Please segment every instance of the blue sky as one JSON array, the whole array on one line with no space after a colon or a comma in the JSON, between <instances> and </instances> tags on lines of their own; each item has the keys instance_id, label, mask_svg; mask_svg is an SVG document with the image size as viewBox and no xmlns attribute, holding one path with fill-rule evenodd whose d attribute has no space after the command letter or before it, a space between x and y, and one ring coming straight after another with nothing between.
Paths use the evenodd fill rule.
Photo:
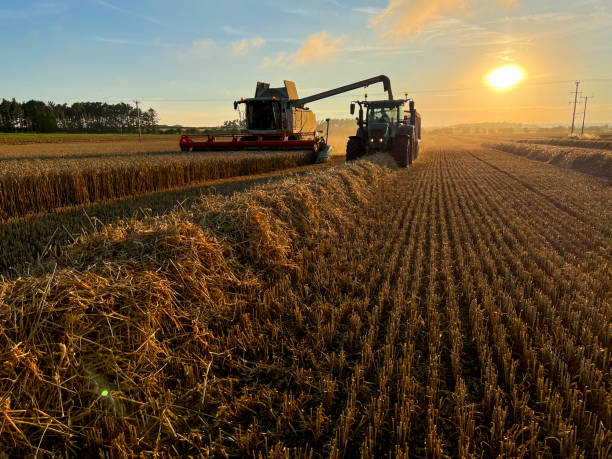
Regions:
<instances>
[{"instance_id":1,"label":"blue sky","mask_svg":"<svg viewBox=\"0 0 612 459\"><path fill-rule=\"evenodd\" d=\"M0 76L0 96L70 103L79 100L126 101L137 99L157 110L164 124L209 125L236 117L231 101L252 95L257 80L281 85L283 79L295 80L301 96L383 73L390 76L397 95L407 90L416 100L428 125L484 121L516 121L548 123L568 123L570 80L582 79L585 95L595 95L589 114L590 122L612 122L612 1L608 0L307 0L299 2L228 0L123 1L115 0L22 1L2 0L0 7L0 51L4 61ZM528 74L526 80L510 91L497 91L485 86L484 79L489 70L508 64L517 64ZM364 94L360 91L310 105L319 117L348 117L349 101ZM380 94L379 88L370 88L371 97Z\"/></svg>"}]
</instances>

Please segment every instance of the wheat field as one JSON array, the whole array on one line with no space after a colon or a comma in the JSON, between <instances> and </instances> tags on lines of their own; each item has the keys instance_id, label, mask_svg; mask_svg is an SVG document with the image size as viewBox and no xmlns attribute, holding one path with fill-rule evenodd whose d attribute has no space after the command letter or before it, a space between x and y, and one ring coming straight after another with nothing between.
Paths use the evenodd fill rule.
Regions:
<instances>
[{"instance_id":1,"label":"wheat field","mask_svg":"<svg viewBox=\"0 0 612 459\"><path fill-rule=\"evenodd\" d=\"M93 135L57 134L48 136L35 134L31 135L19 134L1 134L0 139L0 159L15 158L66 157L76 156L103 155L178 151L179 139L177 135L144 135L140 142L137 135Z\"/></svg>"},{"instance_id":2,"label":"wheat field","mask_svg":"<svg viewBox=\"0 0 612 459\"><path fill-rule=\"evenodd\" d=\"M103 153L62 156L20 157L0 157L0 221L67 207L106 201L124 197L171 189L209 180L262 173L314 163L314 158L312 151L280 152L248 152L184 153L174 152L124 153Z\"/></svg>"},{"instance_id":3,"label":"wheat field","mask_svg":"<svg viewBox=\"0 0 612 459\"><path fill-rule=\"evenodd\" d=\"M177 208L166 216L123 220L80 239L40 274L0 283L1 414L0 447L11 456L36 454L133 456L406 457L609 457L612 452L612 403L610 353L612 344L611 191L603 180L480 146L475 141L431 141L412 168L398 171L385 155L312 172L229 196L207 196L189 208Z\"/></svg>"}]
</instances>

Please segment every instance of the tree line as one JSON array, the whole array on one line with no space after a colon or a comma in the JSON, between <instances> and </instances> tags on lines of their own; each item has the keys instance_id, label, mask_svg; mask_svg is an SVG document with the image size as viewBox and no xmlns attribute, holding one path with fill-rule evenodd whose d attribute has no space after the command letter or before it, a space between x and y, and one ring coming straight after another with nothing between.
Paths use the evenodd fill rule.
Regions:
<instances>
[{"instance_id":1,"label":"tree line","mask_svg":"<svg viewBox=\"0 0 612 459\"><path fill-rule=\"evenodd\" d=\"M18 102L14 99L8 100L3 98L0 104L0 132L26 132L49 133L57 132L80 133L133 133L138 132L138 110L134 106L125 103L111 104L99 102L76 102L71 105L31 100L27 102ZM158 124L158 115L154 109L140 110L140 121L143 132L155 132Z\"/></svg>"}]
</instances>

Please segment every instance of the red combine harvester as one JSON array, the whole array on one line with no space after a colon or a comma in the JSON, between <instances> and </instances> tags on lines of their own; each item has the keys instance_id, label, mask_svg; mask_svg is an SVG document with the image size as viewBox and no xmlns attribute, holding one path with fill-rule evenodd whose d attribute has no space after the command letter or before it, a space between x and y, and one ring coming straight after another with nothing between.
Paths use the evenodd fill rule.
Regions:
<instances>
[{"instance_id":1,"label":"red combine harvester","mask_svg":"<svg viewBox=\"0 0 612 459\"><path fill-rule=\"evenodd\" d=\"M311 150L318 155L318 161L325 160L331 152L331 147L327 145L327 139L318 134L315 114L304 105L353 90L367 87L372 84L381 82L391 101L393 97L389 78L383 75L364 80L300 99L295 84L290 81L284 81L285 87L271 89L268 83L257 82L255 97L234 102L234 109L238 109L241 104L245 104L246 133L224 134L183 135L180 140L181 151L217 151L221 150L234 151L251 149L256 150Z\"/></svg>"}]
</instances>

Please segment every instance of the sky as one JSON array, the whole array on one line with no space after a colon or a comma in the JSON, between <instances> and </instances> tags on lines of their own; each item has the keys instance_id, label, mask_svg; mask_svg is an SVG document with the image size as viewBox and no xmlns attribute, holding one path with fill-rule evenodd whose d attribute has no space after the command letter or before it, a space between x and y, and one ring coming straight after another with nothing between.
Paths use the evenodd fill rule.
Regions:
<instances>
[{"instance_id":1,"label":"sky","mask_svg":"<svg viewBox=\"0 0 612 459\"><path fill-rule=\"evenodd\" d=\"M257 80L281 86L284 79L295 81L301 97L380 74L389 75L396 95L408 92L422 114L425 125L434 126L492 121L566 125L571 119L573 81L582 80L580 90L590 98L586 123L612 122L612 0L304 0L300 2L269 0L131 0L78 0L54 1L0 0L0 97L58 102L93 101L114 102L140 100L145 108L154 107L164 125L209 126L237 118L232 101L253 96ZM317 117L348 118L350 100L383 97L382 87L372 87L310 104ZM523 82L502 91L486 84L486 75L493 70L506 65L517 65L526 73Z\"/></svg>"}]
</instances>

